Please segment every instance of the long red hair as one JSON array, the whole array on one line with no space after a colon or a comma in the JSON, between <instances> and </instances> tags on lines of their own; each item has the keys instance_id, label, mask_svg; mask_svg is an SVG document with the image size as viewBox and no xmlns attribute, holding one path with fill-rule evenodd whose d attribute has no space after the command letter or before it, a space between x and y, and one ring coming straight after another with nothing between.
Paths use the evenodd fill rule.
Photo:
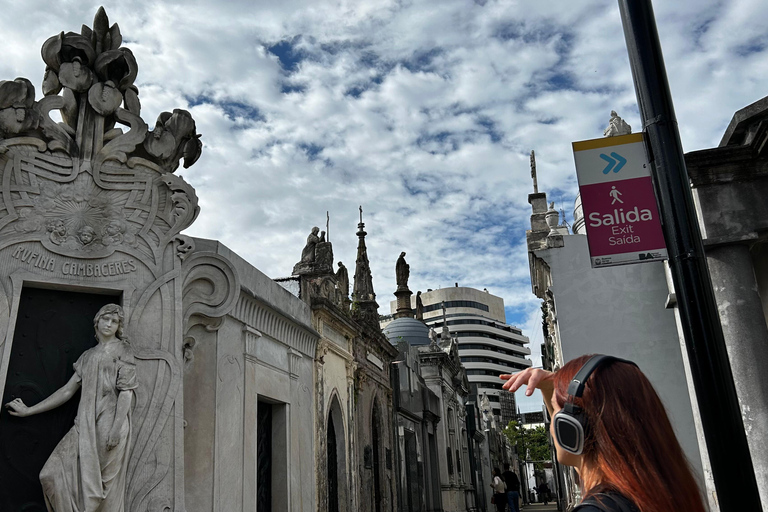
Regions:
<instances>
[{"instance_id":1,"label":"long red hair","mask_svg":"<svg viewBox=\"0 0 768 512\"><path fill-rule=\"evenodd\" d=\"M590 481L584 481L586 495L597 490L612 489L632 500L642 512L705 512L701 493L687 460L678 442L664 407L651 383L635 365L613 361L604 363L587 379L582 398L573 400L575 404L581 406L587 419L587 424L583 454L587 463L596 473ZM568 398L567 388L574 376L591 356L585 355L570 361L556 372L554 379L555 399L562 408Z\"/></svg>"}]
</instances>

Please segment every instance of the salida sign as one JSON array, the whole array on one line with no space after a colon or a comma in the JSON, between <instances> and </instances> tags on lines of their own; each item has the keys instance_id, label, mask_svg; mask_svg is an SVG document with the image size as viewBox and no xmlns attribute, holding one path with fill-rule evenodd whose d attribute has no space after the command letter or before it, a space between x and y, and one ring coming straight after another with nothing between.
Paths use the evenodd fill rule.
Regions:
<instances>
[{"instance_id":1,"label":"salida sign","mask_svg":"<svg viewBox=\"0 0 768 512\"><path fill-rule=\"evenodd\" d=\"M594 267L663 260L667 255L643 141L643 134L634 134L583 141L573 143L575 161L592 265Z\"/></svg>"}]
</instances>

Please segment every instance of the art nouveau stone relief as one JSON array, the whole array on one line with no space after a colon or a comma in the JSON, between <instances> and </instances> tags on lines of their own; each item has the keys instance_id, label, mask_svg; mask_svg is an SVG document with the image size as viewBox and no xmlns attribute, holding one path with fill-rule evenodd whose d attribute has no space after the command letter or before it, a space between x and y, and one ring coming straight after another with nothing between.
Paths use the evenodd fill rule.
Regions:
<instances>
[{"instance_id":1,"label":"art nouveau stone relief","mask_svg":"<svg viewBox=\"0 0 768 512\"><path fill-rule=\"evenodd\" d=\"M131 51L123 45L118 24L111 25L102 7L96 15L92 26L52 36L43 45L42 54L46 67L41 90L43 97L37 100L35 86L24 77L0 82L0 326L0 383L5 385L22 287L48 286L71 291L97 291L119 297L125 312L125 328L133 343L138 376L132 415L132 445L127 466L125 511L183 510L183 417L180 396L184 351L184 336L192 324L201 323L216 329L215 319L231 311L240 288L233 264L215 253L195 251L193 239L179 233L196 220L199 208L195 190L175 172L181 163L186 169L199 158L203 146L190 112L179 109L161 113L151 131L140 116L139 90L135 83L139 67Z\"/></svg>"}]
</instances>

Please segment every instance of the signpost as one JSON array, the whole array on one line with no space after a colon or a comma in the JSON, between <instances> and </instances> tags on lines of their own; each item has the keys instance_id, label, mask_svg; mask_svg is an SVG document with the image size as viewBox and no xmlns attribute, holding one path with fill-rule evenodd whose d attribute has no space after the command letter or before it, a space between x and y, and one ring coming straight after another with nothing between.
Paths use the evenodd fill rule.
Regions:
<instances>
[{"instance_id":1,"label":"signpost","mask_svg":"<svg viewBox=\"0 0 768 512\"><path fill-rule=\"evenodd\" d=\"M667 254L642 133L576 142L572 143L586 228L592 268L662 260L667 259Z\"/></svg>"}]
</instances>

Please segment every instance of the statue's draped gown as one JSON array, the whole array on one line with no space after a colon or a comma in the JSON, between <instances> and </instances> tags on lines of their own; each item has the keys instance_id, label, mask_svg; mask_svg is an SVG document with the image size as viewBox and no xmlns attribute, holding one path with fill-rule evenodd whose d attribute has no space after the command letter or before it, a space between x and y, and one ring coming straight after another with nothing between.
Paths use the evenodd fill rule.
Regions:
<instances>
[{"instance_id":1,"label":"statue's draped gown","mask_svg":"<svg viewBox=\"0 0 768 512\"><path fill-rule=\"evenodd\" d=\"M74 365L74 369L81 382L82 392L75 424L56 447L41 471L40 478L49 512L123 512L125 508L125 482L131 439L130 407L116 446L107 451L107 441L114 422L119 392L123 390L133 390L137 387L136 366L130 345L124 341L116 341L112 353L108 353L105 346L100 344L84 352Z\"/></svg>"},{"instance_id":2,"label":"statue's draped gown","mask_svg":"<svg viewBox=\"0 0 768 512\"><path fill-rule=\"evenodd\" d=\"M307 242L302 252L301 258L301 262L313 262L315 258L315 246L320 242L320 238L316 234L312 233L307 237Z\"/></svg>"}]
</instances>

